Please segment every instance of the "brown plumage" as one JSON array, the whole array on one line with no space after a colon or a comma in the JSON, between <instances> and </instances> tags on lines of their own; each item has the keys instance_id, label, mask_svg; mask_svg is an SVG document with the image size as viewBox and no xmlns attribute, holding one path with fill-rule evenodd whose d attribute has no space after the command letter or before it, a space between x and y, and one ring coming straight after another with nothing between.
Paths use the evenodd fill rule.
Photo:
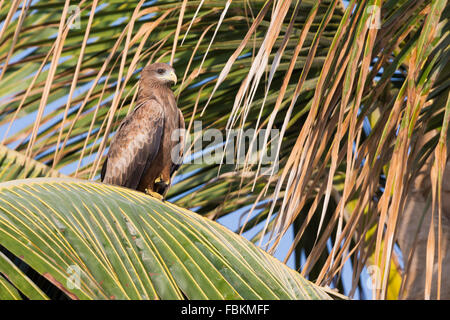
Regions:
<instances>
[{"instance_id":1,"label":"brown plumage","mask_svg":"<svg viewBox=\"0 0 450 320\"><path fill-rule=\"evenodd\" d=\"M176 82L176 76L172 67L163 63L155 63L144 68L141 73L138 96L135 109L123 120L111 142L109 150L101 172L101 180L106 183L118 185L153 194L157 193L164 196L170 184L170 178L180 165L182 154L183 136L174 133L178 129L185 129L183 114L177 107L174 95L170 87ZM173 132L178 139L171 139Z\"/></svg>"}]
</instances>

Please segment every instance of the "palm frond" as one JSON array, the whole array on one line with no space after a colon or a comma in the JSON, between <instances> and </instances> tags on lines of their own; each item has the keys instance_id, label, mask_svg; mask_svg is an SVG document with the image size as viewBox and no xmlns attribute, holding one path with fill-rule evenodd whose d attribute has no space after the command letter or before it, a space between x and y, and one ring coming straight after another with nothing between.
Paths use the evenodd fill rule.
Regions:
<instances>
[{"instance_id":1,"label":"palm frond","mask_svg":"<svg viewBox=\"0 0 450 320\"><path fill-rule=\"evenodd\" d=\"M15 256L48 280L70 298L75 299L307 299L330 299L326 292L251 243L218 224L187 210L130 189L73 179L51 178L39 178L12 181L0 184L0 231L2 235L2 245ZM18 288L27 298L46 298L45 294L2 253L0 257L1 281L5 276L12 284L2 280L0 293L16 297Z\"/></svg>"}]
</instances>

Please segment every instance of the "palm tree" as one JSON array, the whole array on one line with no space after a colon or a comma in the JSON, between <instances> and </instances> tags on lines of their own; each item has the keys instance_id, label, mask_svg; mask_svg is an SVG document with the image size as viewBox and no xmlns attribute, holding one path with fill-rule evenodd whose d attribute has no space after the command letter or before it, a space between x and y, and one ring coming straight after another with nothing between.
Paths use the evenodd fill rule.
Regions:
<instances>
[{"instance_id":1,"label":"palm tree","mask_svg":"<svg viewBox=\"0 0 450 320\"><path fill-rule=\"evenodd\" d=\"M159 61L172 63L181 80L176 89L178 104L185 116L190 154L179 172L169 193L169 201L211 219L241 216L236 230L272 255L281 247L288 246L285 262L293 255L300 274L320 286L335 286L342 292L345 284L350 298L370 286L373 298L450 298L450 284L443 276L446 272L449 206L445 196L450 189L446 182L447 136L450 108L448 73L449 7L444 0L291 1L287 0L247 1L151 1L127 2L14 0L0 3L1 26L0 37L0 122L3 139L1 181L40 176L63 175L86 180L96 180L111 136L121 120L134 106L140 69L148 63ZM61 198L78 199L84 189L103 193L104 199L96 198L92 205L109 201L110 193L126 193L90 182L36 181L6 183L3 188L13 188L10 201L24 201L25 195L14 188L29 192L42 203L47 184L62 184L58 192L69 189ZM232 129L253 130L262 138L260 149L244 148L244 160L236 164L194 161L196 156L214 147L219 161L233 142L229 133ZM211 143L195 130L200 120L202 129L219 129L227 139ZM279 170L264 171L263 151L271 151ZM27 202L12 211L2 207L2 214L26 215ZM2 216L0 228L17 228L16 223ZM20 261L16 243L6 247ZM370 273L374 282L368 286L362 275ZM69 203L58 215L69 217ZM285 235L294 231L294 239L287 244ZM280 134L276 139L266 133L274 129ZM351 272L342 272L346 264L351 266ZM110 219L121 213L113 211Z\"/></svg>"}]
</instances>

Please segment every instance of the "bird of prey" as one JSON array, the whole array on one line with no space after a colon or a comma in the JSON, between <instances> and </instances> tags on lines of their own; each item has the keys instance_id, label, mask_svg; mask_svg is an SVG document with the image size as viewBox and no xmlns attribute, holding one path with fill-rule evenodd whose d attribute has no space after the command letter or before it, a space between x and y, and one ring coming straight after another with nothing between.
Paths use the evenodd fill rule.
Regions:
<instances>
[{"instance_id":1,"label":"bird of prey","mask_svg":"<svg viewBox=\"0 0 450 320\"><path fill-rule=\"evenodd\" d=\"M170 65L163 63L155 63L145 67L141 72L136 107L121 123L111 142L106 159L102 167L101 176L102 182L126 187L144 192L163 199L170 185L171 176L180 166L184 144L183 133L185 127L184 120L181 110L177 108L176 101L170 86L175 85L177 78L174 70Z\"/></svg>"}]
</instances>

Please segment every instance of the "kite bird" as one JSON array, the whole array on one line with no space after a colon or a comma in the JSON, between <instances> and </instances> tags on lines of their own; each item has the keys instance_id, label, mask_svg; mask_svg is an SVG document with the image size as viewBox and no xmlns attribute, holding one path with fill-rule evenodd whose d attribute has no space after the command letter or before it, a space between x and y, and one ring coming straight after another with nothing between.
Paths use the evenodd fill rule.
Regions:
<instances>
[{"instance_id":1,"label":"kite bird","mask_svg":"<svg viewBox=\"0 0 450 320\"><path fill-rule=\"evenodd\" d=\"M102 182L126 187L145 192L159 198L163 199L169 187L172 174L179 168L182 157L184 142L183 136L185 125L181 110L177 108L176 101L170 86L175 85L177 78L174 70L170 65L163 63L156 63L147 66L142 70L137 100L135 109L123 120L111 142L106 159L102 167L101 176Z\"/></svg>"}]
</instances>

